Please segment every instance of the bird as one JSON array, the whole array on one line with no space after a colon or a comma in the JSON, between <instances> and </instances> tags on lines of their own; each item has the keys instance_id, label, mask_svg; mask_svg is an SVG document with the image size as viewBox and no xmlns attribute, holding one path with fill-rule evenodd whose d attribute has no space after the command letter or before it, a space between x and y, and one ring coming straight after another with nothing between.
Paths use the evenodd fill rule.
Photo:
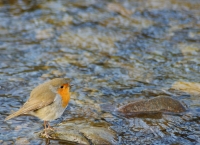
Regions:
<instances>
[{"instance_id":1,"label":"bird","mask_svg":"<svg viewBox=\"0 0 200 145\"><path fill-rule=\"evenodd\" d=\"M47 134L47 130L51 129L55 130L49 125L49 122L58 118L62 115L68 104L70 99L70 79L68 78L55 78L53 79L48 81L36 87L31 91L30 96L29 98L19 110L10 115L5 118L5 121L22 115L31 115L36 117L44 121L44 131L43 135L47 138L51 137Z\"/></svg>"}]
</instances>

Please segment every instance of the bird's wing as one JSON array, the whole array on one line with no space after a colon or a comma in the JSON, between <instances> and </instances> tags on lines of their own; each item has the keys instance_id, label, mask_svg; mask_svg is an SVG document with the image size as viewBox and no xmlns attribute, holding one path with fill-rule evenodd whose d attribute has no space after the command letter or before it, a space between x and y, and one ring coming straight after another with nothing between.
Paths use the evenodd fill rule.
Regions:
<instances>
[{"instance_id":1,"label":"bird's wing","mask_svg":"<svg viewBox=\"0 0 200 145\"><path fill-rule=\"evenodd\" d=\"M39 95L41 97L34 97L32 96L18 111L12 114L5 118L7 119L4 120L8 120L15 117L29 112L35 110L42 108L54 102L54 101L56 94L54 92L50 91L47 91Z\"/></svg>"}]
</instances>

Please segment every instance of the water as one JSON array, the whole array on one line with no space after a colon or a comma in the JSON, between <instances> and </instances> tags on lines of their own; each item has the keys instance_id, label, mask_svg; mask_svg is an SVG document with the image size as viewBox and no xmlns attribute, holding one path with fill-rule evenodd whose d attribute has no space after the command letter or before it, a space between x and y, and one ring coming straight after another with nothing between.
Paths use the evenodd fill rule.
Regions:
<instances>
[{"instance_id":1,"label":"water","mask_svg":"<svg viewBox=\"0 0 200 145\"><path fill-rule=\"evenodd\" d=\"M199 96L186 92L174 90L171 86L176 82L200 82L200 7L200 2L196 0L187 0L157 1L153 0L145 1L128 0L120 1L100 1L96 0L88 1L64 1L60 0L40 1L27 1L20 0L16 1L4 1L0 2L0 110L1 129L0 144L45 144L45 140L39 137L38 133L43 129L42 122L36 118L32 117L19 117L4 123L4 118L13 111L16 111L27 99L31 90L36 86L46 80L57 77L70 77L75 85L72 91L75 92L64 115L59 119L52 122L52 126L62 121L82 117L84 117L92 120L105 121L110 124L110 128L116 132L118 144L195 144L200 143L199 137L200 135L200 103ZM118 107L135 100L152 98L162 94L167 94L177 99L188 107L188 112L182 116L166 115L150 117L141 117L127 118L116 115L113 110ZM58 141L50 141L53 143L61 143ZM113 5L119 9L112 9Z\"/></svg>"}]
</instances>

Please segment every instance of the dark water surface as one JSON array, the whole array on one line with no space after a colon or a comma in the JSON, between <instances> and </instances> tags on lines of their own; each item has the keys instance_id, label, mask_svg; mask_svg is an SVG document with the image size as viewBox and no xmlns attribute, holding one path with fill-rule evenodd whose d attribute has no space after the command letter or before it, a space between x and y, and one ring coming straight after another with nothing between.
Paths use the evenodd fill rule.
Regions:
<instances>
[{"instance_id":1,"label":"dark water surface","mask_svg":"<svg viewBox=\"0 0 200 145\"><path fill-rule=\"evenodd\" d=\"M43 128L42 123L39 119L32 117L20 117L4 122L4 118L13 111L16 111L27 99L31 90L36 86L46 80L57 77L67 77L72 78L74 86L73 92L75 92L63 117L51 123L53 125L65 120L84 117L94 121L99 120L103 120L110 124L110 128L117 133L116 140L118 144L200 144L200 99L199 95L193 95L185 92L172 90L172 84L179 81L188 82L200 82L200 0L170 0L172 1L140 0L108 1L102 0L50 0L36 1L14 0L1 0L0 5L0 114L0 144L45 144L45 139L40 138L38 134ZM140 117L126 118L113 114L114 109L129 102L140 99L149 99L160 95L168 95L178 100L190 109L183 115L172 115L166 114L159 117ZM51 143L61 144L58 140Z\"/></svg>"}]
</instances>

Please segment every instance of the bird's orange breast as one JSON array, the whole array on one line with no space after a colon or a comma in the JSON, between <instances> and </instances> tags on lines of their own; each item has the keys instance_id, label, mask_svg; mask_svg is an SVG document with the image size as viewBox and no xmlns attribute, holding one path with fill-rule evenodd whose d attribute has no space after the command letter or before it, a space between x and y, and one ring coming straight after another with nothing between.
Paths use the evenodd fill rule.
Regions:
<instances>
[{"instance_id":1,"label":"bird's orange breast","mask_svg":"<svg viewBox=\"0 0 200 145\"><path fill-rule=\"evenodd\" d=\"M70 99L70 91L69 84L63 84L58 90L58 94L61 96L62 100L62 107L65 108L67 106Z\"/></svg>"}]
</instances>

